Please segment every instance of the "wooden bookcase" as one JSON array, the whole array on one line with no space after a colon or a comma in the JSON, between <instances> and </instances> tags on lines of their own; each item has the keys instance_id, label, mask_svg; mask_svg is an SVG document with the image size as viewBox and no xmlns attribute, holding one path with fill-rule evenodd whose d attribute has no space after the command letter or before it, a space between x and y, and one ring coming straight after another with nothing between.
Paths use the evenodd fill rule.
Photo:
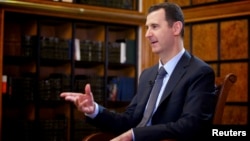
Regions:
<instances>
[{"instance_id":1,"label":"wooden bookcase","mask_svg":"<svg viewBox=\"0 0 250 141\"><path fill-rule=\"evenodd\" d=\"M84 122L84 115L75 109L73 104L65 101L59 97L60 92L65 91L70 91L83 92L85 83L90 83L97 102L105 106L116 105L126 102L121 99L110 102L108 89L109 85L109 77L126 77L134 80L132 86L136 89L138 67L137 58L138 30L144 21L144 17L142 13L134 11L106 8L99 9L94 6L87 6L70 3L65 3L45 1L32 1L8 1L0 3L0 26L2 30L0 34L1 64L2 68L0 72L1 76L7 76L7 82L6 93L3 91L5 87L1 87L0 126L1 131L0 136L3 141L8 140L39 140L44 141L57 140L62 141L79 140L87 134L98 130ZM132 41L132 46L126 43L126 48L130 49L129 55L133 54L133 58L132 62L119 63L119 59L110 58L110 45L114 44L119 46L121 39L125 41ZM106 18L113 11L110 18ZM76 57L79 50L80 57ZM0 84L5 84L2 80ZM115 109L120 107L110 107ZM80 11L84 9L83 13Z\"/></svg>"}]
</instances>

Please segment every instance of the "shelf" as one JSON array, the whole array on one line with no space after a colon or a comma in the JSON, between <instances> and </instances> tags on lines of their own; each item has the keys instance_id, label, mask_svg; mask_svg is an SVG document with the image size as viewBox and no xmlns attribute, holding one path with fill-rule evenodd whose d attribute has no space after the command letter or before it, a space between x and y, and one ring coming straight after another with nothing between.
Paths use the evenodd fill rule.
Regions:
<instances>
[{"instance_id":1,"label":"shelf","mask_svg":"<svg viewBox=\"0 0 250 141\"><path fill-rule=\"evenodd\" d=\"M16 65L20 66L26 64L28 64L35 61L35 58L33 57L16 56L4 56L3 61L4 59L4 65Z\"/></svg>"},{"instance_id":2,"label":"shelf","mask_svg":"<svg viewBox=\"0 0 250 141\"><path fill-rule=\"evenodd\" d=\"M109 63L109 64L108 68L114 70L121 70L125 68L133 67L136 65L134 64L128 64L124 63L126 64L116 63Z\"/></svg>"},{"instance_id":3,"label":"shelf","mask_svg":"<svg viewBox=\"0 0 250 141\"><path fill-rule=\"evenodd\" d=\"M101 65L104 66L104 62L100 62L90 61L75 61L75 67L78 68L91 68L96 67Z\"/></svg>"},{"instance_id":4,"label":"shelf","mask_svg":"<svg viewBox=\"0 0 250 141\"><path fill-rule=\"evenodd\" d=\"M138 8L138 0L125 0L127 1L121 0L93 0L95 1L91 0L76 0L76 3L79 4L92 5L94 6L107 7L120 9L131 10L137 10Z\"/></svg>"},{"instance_id":5,"label":"shelf","mask_svg":"<svg viewBox=\"0 0 250 141\"><path fill-rule=\"evenodd\" d=\"M70 61L72 61L70 59L66 60L52 59L41 59L41 61L40 65L43 66L51 66L56 67L54 66L59 66L71 63Z\"/></svg>"},{"instance_id":6,"label":"shelf","mask_svg":"<svg viewBox=\"0 0 250 141\"><path fill-rule=\"evenodd\" d=\"M108 8L89 6L70 3L62 3L50 1L27 1L29 0L23 1L17 1L7 0L5 1L0 1L0 5L4 6L6 9L6 11L14 11L22 13L31 13L41 15L54 16L58 17L69 18L87 20L97 21L102 22L106 22L119 23L123 20L123 24L138 25L142 25L145 21L145 17L143 13L140 13L136 11L132 11Z\"/></svg>"}]
</instances>

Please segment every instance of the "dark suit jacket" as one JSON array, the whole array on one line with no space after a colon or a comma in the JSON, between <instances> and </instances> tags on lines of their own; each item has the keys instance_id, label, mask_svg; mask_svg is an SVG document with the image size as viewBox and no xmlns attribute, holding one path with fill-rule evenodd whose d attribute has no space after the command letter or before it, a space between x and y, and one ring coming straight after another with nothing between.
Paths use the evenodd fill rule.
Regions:
<instances>
[{"instance_id":1,"label":"dark suit jacket","mask_svg":"<svg viewBox=\"0 0 250 141\"><path fill-rule=\"evenodd\" d=\"M166 87L158 108L157 109L152 118L152 126L137 128L134 127L141 121L146 104L147 103L152 86L151 81L154 81L158 68L158 64L143 71L140 76L137 92L133 99L124 113L117 113L111 112L100 106L100 111L96 118L94 119L87 118L87 121L101 128L105 131L110 131L119 134L133 128L135 140L138 141L157 141L163 139L191 140L195 140L196 137L200 136L204 133L210 134L209 125L211 125L216 100L215 91L215 77L214 72L211 67L199 59L186 52L185 52L181 58L169 79L168 83ZM208 128L208 131L204 130Z\"/></svg>"}]
</instances>

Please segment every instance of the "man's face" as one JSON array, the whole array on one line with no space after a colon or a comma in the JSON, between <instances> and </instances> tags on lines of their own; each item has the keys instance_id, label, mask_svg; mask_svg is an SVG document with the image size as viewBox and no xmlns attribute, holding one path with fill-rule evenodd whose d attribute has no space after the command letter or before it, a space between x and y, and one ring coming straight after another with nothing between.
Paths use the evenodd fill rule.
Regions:
<instances>
[{"instance_id":1,"label":"man's face","mask_svg":"<svg viewBox=\"0 0 250 141\"><path fill-rule=\"evenodd\" d=\"M164 9L160 9L149 14L148 14L146 21L147 33L146 31L145 37L149 40L149 44L150 42L152 48L152 52L160 55L161 56L165 54L165 52L166 52L173 47L174 41L174 37L172 28L168 25L168 23L165 18L165 13Z\"/></svg>"}]
</instances>

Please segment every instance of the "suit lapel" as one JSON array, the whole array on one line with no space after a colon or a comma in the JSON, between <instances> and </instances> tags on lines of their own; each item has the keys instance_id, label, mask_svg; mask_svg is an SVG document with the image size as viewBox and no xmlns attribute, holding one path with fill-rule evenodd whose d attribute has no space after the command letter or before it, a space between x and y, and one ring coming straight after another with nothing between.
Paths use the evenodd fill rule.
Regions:
<instances>
[{"instance_id":1,"label":"suit lapel","mask_svg":"<svg viewBox=\"0 0 250 141\"><path fill-rule=\"evenodd\" d=\"M186 72L186 68L189 64L191 57L191 55L187 52L185 52L177 64L174 70L169 79L163 94L159 104L161 104L164 99L166 99L170 94L176 85L181 79L182 77Z\"/></svg>"},{"instance_id":2,"label":"suit lapel","mask_svg":"<svg viewBox=\"0 0 250 141\"><path fill-rule=\"evenodd\" d=\"M144 74L145 76L143 77L147 77L144 88L145 88L144 91L145 96L141 97L141 100L139 101L143 102L142 104L144 109L144 107L145 107L147 103L152 89L154 84L154 80L155 81L158 69L158 65L155 65L151 70Z\"/></svg>"}]
</instances>

